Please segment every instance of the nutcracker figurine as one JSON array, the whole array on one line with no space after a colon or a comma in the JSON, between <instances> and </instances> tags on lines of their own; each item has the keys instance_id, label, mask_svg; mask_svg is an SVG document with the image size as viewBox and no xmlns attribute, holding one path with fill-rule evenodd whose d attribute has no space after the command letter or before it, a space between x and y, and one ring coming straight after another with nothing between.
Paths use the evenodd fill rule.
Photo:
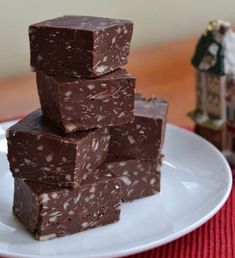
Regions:
<instances>
[{"instance_id":1,"label":"nutcracker figurine","mask_svg":"<svg viewBox=\"0 0 235 258\"><path fill-rule=\"evenodd\" d=\"M227 117L226 124L226 147L224 151L223 152L224 154L227 158L230 163L230 164L235 165L235 73L228 76L227 75L226 92L226 98L225 96L226 104L226 119ZM234 46L235 44L235 35L234 37ZM234 58L235 60L235 55ZM235 68L235 63L234 66Z\"/></svg>"},{"instance_id":2,"label":"nutcracker figurine","mask_svg":"<svg viewBox=\"0 0 235 258\"><path fill-rule=\"evenodd\" d=\"M198 41L192 60L192 64L195 69L196 103L196 109L188 114L195 122L195 132L207 139L226 154L226 157L232 150L235 158L235 33L232 31L230 23L220 20L210 22L205 32ZM233 138L234 140L234 149L232 149L233 145Z\"/></svg>"}]
</instances>

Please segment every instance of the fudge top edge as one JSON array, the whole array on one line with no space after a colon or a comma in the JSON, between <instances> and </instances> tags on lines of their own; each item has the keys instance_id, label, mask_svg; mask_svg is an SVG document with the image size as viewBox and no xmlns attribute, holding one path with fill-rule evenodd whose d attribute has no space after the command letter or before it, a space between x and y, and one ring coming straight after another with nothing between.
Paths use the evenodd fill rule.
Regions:
<instances>
[{"instance_id":1,"label":"fudge top edge","mask_svg":"<svg viewBox=\"0 0 235 258\"><path fill-rule=\"evenodd\" d=\"M95 170L86 180L82 181L82 182L79 188L73 191L77 191L81 190L86 187L97 183L98 182L108 182L112 181L115 182L119 182L118 176L111 171L113 170L106 168L108 167L100 167ZM34 194L39 195L46 193L61 192L67 191L71 191L71 189L69 188L65 188L60 186L45 184L28 181L27 180L25 181L21 179L17 178L15 178L16 181L23 182L27 185Z\"/></svg>"},{"instance_id":2,"label":"fudge top edge","mask_svg":"<svg viewBox=\"0 0 235 258\"><path fill-rule=\"evenodd\" d=\"M104 29L115 26L128 24L132 25L134 24L131 20L118 19L101 17L85 16L67 15L63 16L47 20L30 25L29 28L35 27L40 28L47 28L70 29L80 30L95 31Z\"/></svg>"},{"instance_id":3,"label":"fudge top edge","mask_svg":"<svg viewBox=\"0 0 235 258\"><path fill-rule=\"evenodd\" d=\"M107 128L99 128L91 129L84 131L85 130L74 132L75 133L66 134L63 132L55 125L42 116L42 109L37 109L25 117L9 128L8 129L6 133L6 138L8 138L10 133L14 136L17 133L27 133L33 135L39 136L43 136L47 138L54 139L65 142L70 143L76 146L77 142L81 142L87 136L91 133L95 133L98 129L104 132Z\"/></svg>"},{"instance_id":4,"label":"fudge top edge","mask_svg":"<svg viewBox=\"0 0 235 258\"><path fill-rule=\"evenodd\" d=\"M141 99L141 98L138 93L136 96L135 94L135 116L145 117L157 119L159 118L165 120L167 116L168 112L169 105L167 101L161 98L155 97L146 99L144 98Z\"/></svg>"},{"instance_id":5,"label":"fudge top edge","mask_svg":"<svg viewBox=\"0 0 235 258\"><path fill-rule=\"evenodd\" d=\"M56 83L62 84L65 83L72 83L76 82L80 83L84 82L88 82L92 83L93 81L100 82L98 81L113 80L124 80L122 79L136 80L136 78L125 70L125 69L120 68L116 70L107 74L94 78L87 78L81 77L77 78L75 77L61 76L49 75L42 72L41 71L37 71L37 75L41 76L40 75L51 78L56 81Z\"/></svg>"}]
</instances>

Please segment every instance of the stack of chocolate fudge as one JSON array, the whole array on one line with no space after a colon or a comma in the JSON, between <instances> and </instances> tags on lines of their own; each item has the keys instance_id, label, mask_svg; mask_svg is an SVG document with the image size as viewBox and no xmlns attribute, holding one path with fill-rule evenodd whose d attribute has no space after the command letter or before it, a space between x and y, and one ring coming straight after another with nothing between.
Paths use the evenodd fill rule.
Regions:
<instances>
[{"instance_id":1,"label":"stack of chocolate fudge","mask_svg":"<svg viewBox=\"0 0 235 258\"><path fill-rule=\"evenodd\" d=\"M15 185L13 212L29 232L35 235L37 240L47 240L119 221L122 201L130 201L150 195L160 191L160 171L162 160L161 152L164 136L168 105L166 101L156 98L146 99L141 95L135 93L135 78L122 68L127 62L134 23L126 20L80 16L64 16L32 25L29 30L31 57L31 64L36 74L37 85L41 105L41 109L36 110L10 128L7 133L8 147L8 158Z\"/></svg>"}]
</instances>

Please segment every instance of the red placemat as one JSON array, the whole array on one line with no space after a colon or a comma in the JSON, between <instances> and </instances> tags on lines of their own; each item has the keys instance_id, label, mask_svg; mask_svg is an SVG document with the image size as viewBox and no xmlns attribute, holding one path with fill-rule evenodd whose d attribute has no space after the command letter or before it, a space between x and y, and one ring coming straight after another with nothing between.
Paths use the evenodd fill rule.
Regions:
<instances>
[{"instance_id":1,"label":"red placemat","mask_svg":"<svg viewBox=\"0 0 235 258\"><path fill-rule=\"evenodd\" d=\"M235 258L235 188L233 187L231 194L227 201L221 210L211 219L206 223L196 230L189 234L177 240L166 245L160 247L137 255L129 256L129 258L154 258L152 257L161 258Z\"/></svg>"}]
</instances>

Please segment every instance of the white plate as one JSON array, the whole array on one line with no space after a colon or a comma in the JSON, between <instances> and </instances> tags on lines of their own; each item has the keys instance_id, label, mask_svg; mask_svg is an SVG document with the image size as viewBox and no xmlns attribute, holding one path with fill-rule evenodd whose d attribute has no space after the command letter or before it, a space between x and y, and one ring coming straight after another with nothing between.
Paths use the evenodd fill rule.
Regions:
<instances>
[{"instance_id":1,"label":"white plate","mask_svg":"<svg viewBox=\"0 0 235 258\"><path fill-rule=\"evenodd\" d=\"M168 124L164 152L166 157L162 171L162 190L160 194L123 205L121 219L118 223L77 234L44 242L39 242L33 239L23 228L14 217L11 212L13 191L13 181L8 170L8 164L6 158L6 143L4 139L4 131L11 123L1 124L0 133L0 229L0 254L12 257L44 258L49 257L65 258L78 257L113 257L131 254L159 246L174 240L186 234L200 226L213 216L224 204L230 192L232 183L231 171L227 162L218 150L201 138L190 132Z\"/></svg>"}]
</instances>

